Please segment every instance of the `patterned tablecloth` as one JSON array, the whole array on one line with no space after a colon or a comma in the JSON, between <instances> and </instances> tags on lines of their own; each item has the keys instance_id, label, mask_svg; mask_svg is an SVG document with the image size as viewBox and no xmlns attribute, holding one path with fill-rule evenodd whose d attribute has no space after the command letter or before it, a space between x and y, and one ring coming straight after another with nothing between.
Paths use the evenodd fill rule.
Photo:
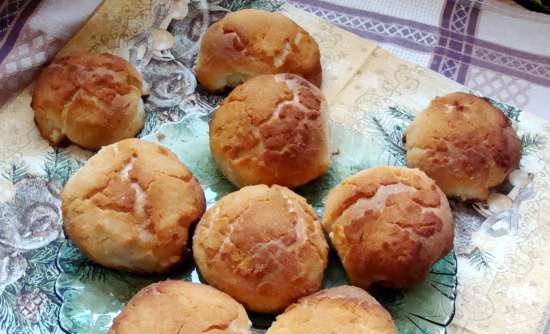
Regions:
<instances>
[{"instance_id":1,"label":"patterned tablecloth","mask_svg":"<svg viewBox=\"0 0 550 334\"><path fill-rule=\"evenodd\" d=\"M492 97L548 119L550 113L550 16L529 12L507 1L485 0L330 0L287 0L290 4L358 35L377 42L399 57L433 70L486 96ZM535 225L525 227L518 248L514 240L501 240L497 246L493 240L472 240L495 252L477 253L474 264L466 257L459 258L459 290L455 320L448 329L452 333L550 333L549 266L548 249L548 192L539 191L539 201L528 206L532 211L521 212ZM17 103L10 105L20 91L29 84L40 67L50 59L78 29L101 0L1 0L0 5L0 121L0 161L13 161L23 146L18 140L37 140L35 130L13 126L5 115L17 108ZM550 130L547 124L525 114L524 127L542 134L524 137L538 152L524 158L531 171L539 173L535 179L537 189L547 189L550 169L546 162L550 152L544 146L545 136ZM33 308L39 308L40 293L33 291L19 291L15 303L23 306L32 321ZM15 259L5 246L0 228L0 297L4 291L2 269ZM0 178L0 204L14 194L14 187ZM363 88L373 83L372 78L358 70L358 79ZM100 35L89 36L97 45L113 40L112 36ZM434 73L418 71L419 79L429 81ZM18 166L12 164L11 179L18 183ZM390 92L380 92L380 100L393 98ZM489 267L486 271L471 270L477 265ZM48 165L31 157L27 162ZM5 314L2 303L0 307L0 322ZM429 87L431 83L423 82L419 87ZM384 61L383 53L379 53L380 63ZM340 109L347 110L349 106L341 104ZM47 150L45 144L36 151ZM499 251L507 255L499 259ZM536 310L537 314L529 314L528 310ZM208 0L219 4L223 0ZM525 247L532 244L535 251ZM342 45L342 52L346 52L346 45ZM23 268L33 264L25 262ZM350 89L348 94L358 94ZM5 217L0 215L0 225ZM308 17L301 17L305 24ZM416 101L419 105L428 101ZM513 282L515 289L508 288ZM30 181L24 185L32 186Z\"/></svg>"},{"instance_id":2,"label":"patterned tablecloth","mask_svg":"<svg viewBox=\"0 0 550 334\"><path fill-rule=\"evenodd\" d=\"M483 94L549 119L550 83L550 16L528 11L509 0L418 0L412 1L390 0L287 0L293 5L359 35L378 42L398 56L436 71ZM0 106L4 104L31 80L37 69L54 54L92 12L101 0L4 0L0 5L0 98Z\"/></svg>"}]
</instances>

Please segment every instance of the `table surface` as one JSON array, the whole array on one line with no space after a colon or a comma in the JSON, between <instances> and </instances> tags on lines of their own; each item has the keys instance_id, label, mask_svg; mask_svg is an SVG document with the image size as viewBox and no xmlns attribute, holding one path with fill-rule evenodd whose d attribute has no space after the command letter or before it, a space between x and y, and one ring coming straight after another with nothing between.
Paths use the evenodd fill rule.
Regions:
<instances>
[{"instance_id":1,"label":"table surface","mask_svg":"<svg viewBox=\"0 0 550 334\"><path fill-rule=\"evenodd\" d=\"M525 10L511 0L502 1L490 0L417 0L413 1L385 0L287 0L294 5L363 37L376 41L398 56L436 71L482 94L550 119L550 111L547 106L550 99L550 16ZM0 6L0 99L0 107L31 81L38 68L48 61L94 10L101 0L84 0L80 1L64 0L6 0Z\"/></svg>"},{"instance_id":2,"label":"table surface","mask_svg":"<svg viewBox=\"0 0 550 334\"><path fill-rule=\"evenodd\" d=\"M411 1L389 0L287 0L298 8L322 18L342 28L379 43L397 56L431 69L485 96L489 96L545 118L550 119L550 55L550 16L528 11L510 1L482 0L419 0ZM0 5L0 95L0 108L14 98L21 89L30 83L36 73L79 28L102 0L5 0ZM450 329L450 333L473 333L468 325L490 321L490 314L465 316L461 311ZM459 296L459 307L467 308L469 303L480 301ZM550 333L550 323L539 325L545 333ZM535 298L525 291L525 298ZM550 301L543 301L549 306Z\"/></svg>"},{"instance_id":3,"label":"table surface","mask_svg":"<svg viewBox=\"0 0 550 334\"><path fill-rule=\"evenodd\" d=\"M289 0L297 7L321 17L343 28L383 45L398 56L436 71L482 94L550 119L550 111L547 106L550 101L550 25L550 15L530 12L510 1L468 1L418 0L414 1L384 0L365 1L361 0Z\"/></svg>"}]
</instances>

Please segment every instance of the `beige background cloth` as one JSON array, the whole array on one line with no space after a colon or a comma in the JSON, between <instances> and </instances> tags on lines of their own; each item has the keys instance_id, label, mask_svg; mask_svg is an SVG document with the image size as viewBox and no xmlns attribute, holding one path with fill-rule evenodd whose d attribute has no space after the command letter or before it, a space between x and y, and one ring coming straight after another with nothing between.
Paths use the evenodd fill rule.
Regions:
<instances>
[{"instance_id":1,"label":"beige background cloth","mask_svg":"<svg viewBox=\"0 0 550 334\"><path fill-rule=\"evenodd\" d=\"M522 169L535 174L533 185L535 195L518 205L521 222L518 234L493 237L475 229L462 232L467 239L457 251L459 262L459 284L455 318L449 329L450 333L541 333L546 329L550 313L550 170L550 146L545 145L523 157ZM466 88L422 66L398 59L375 44L334 26L319 18L305 13L287 5L283 7L283 11L310 32L320 44L325 74L323 89L329 102L332 118L358 131L368 133L369 129L364 121L366 116L390 105L398 104L419 112L433 97ZM151 12L154 2L143 0L108 0L92 18L64 48L63 54L80 50L111 51L124 55L125 41L151 26L154 19ZM39 170L49 146L40 137L33 123L30 107L30 89L25 89L0 111L0 160L4 164L16 158L24 160L32 170ZM550 136L550 123L530 113L521 113L517 132L537 136L546 142ZM481 270L473 265L468 255L475 247L491 254L491 264ZM53 30L44 24L41 29L50 31L50 40L64 39L65 29ZM68 150L71 154L84 158L90 154L71 146ZM2 194L9 198L10 185L3 181ZM51 14L55 7L38 9ZM75 29L75 23L67 25L67 29ZM36 64L46 60L39 57Z\"/></svg>"}]
</instances>

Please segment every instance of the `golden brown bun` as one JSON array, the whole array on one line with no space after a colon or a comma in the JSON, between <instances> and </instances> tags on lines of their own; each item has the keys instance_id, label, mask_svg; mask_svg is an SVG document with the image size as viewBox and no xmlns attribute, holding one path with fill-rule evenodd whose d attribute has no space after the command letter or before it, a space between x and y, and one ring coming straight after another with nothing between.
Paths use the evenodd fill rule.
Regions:
<instances>
[{"instance_id":1,"label":"golden brown bun","mask_svg":"<svg viewBox=\"0 0 550 334\"><path fill-rule=\"evenodd\" d=\"M330 164L328 141L326 102L320 90L302 78L291 74L279 74L258 76L237 87L223 102L215 112L210 125L210 144L213 157L219 169L237 187L254 184L278 184L293 188L306 183L325 173Z\"/></svg>"},{"instance_id":2,"label":"golden brown bun","mask_svg":"<svg viewBox=\"0 0 550 334\"><path fill-rule=\"evenodd\" d=\"M127 61L119 57L105 53L99 54L82 53L56 59L39 74L33 93L31 106L35 113L35 121L42 136L52 145L59 145L65 138L87 149L97 149L125 138L134 137L144 125L143 103L141 97L142 78Z\"/></svg>"},{"instance_id":3,"label":"golden brown bun","mask_svg":"<svg viewBox=\"0 0 550 334\"><path fill-rule=\"evenodd\" d=\"M193 254L199 270L208 283L231 295L248 309L258 312L268 313L282 310L292 302L319 289L327 263L328 247L319 222L313 210L304 199L287 188L276 186L255 185L243 188L224 197L207 211L199 223L193 237Z\"/></svg>"},{"instance_id":4,"label":"golden brown bun","mask_svg":"<svg viewBox=\"0 0 550 334\"><path fill-rule=\"evenodd\" d=\"M522 150L522 145L506 116L499 110L484 99L465 93L453 93L448 95L434 99L426 110L420 113L407 129L405 135L407 154L407 164L411 167L420 168L436 181L447 196L455 197L461 200L486 199L490 188L501 184L509 173L518 166Z\"/></svg>"},{"instance_id":5,"label":"golden brown bun","mask_svg":"<svg viewBox=\"0 0 550 334\"><path fill-rule=\"evenodd\" d=\"M176 280L168 280L147 286L134 296L118 316L114 319L113 324L108 334L198 334L204 333L215 334L249 334L250 323L244 307L226 294L209 286Z\"/></svg>"},{"instance_id":6,"label":"golden brown bun","mask_svg":"<svg viewBox=\"0 0 550 334\"><path fill-rule=\"evenodd\" d=\"M266 334L293 334L304 333L327 334L398 334L397 330L389 313L369 294L360 288L349 286L341 286L323 290L301 299L295 304L288 307L283 314L279 315Z\"/></svg>"},{"instance_id":7,"label":"golden brown bun","mask_svg":"<svg viewBox=\"0 0 550 334\"><path fill-rule=\"evenodd\" d=\"M136 139L126 139L115 144L104 147L83 166L68 182L62 192L62 207L65 231L77 246L93 260L109 268L148 273L159 273L167 271L180 261L186 249L189 226L199 220L205 209L205 201L204 194L199 184L188 169L182 164L174 154L159 145Z\"/></svg>"},{"instance_id":8,"label":"golden brown bun","mask_svg":"<svg viewBox=\"0 0 550 334\"><path fill-rule=\"evenodd\" d=\"M452 249L454 228L452 214L446 197L433 180L417 169L384 166L364 170L344 180L329 193L326 202L323 220L323 225L338 252L351 283L367 290L375 281L389 288L407 288L422 282L435 262L444 256Z\"/></svg>"},{"instance_id":9,"label":"golden brown bun","mask_svg":"<svg viewBox=\"0 0 550 334\"><path fill-rule=\"evenodd\" d=\"M319 87L322 79L322 73L319 48L314 39L304 30L290 19L280 14L254 9L245 9L227 15L221 20L211 26L203 36L198 60L197 73L198 80L208 90L220 90L226 87L233 87L259 74L292 73L298 74Z\"/></svg>"}]
</instances>

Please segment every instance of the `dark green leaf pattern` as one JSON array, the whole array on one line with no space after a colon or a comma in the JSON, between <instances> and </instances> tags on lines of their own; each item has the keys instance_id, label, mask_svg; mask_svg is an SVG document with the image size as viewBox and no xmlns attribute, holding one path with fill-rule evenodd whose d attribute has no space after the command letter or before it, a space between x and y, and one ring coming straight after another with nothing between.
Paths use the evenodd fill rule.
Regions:
<instances>
[{"instance_id":1,"label":"dark green leaf pattern","mask_svg":"<svg viewBox=\"0 0 550 334\"><path fill-rule=\"evenodd\" d=\"M528 134L524 134L520 137L522 144L524 154L527 154L535 152L543 148L545 144L545 138L544 138L538 134L534 134L526 133Z\"/></svg>"},{"instance_id":2,"label":"dark green leaf pattern","mask_svg":"<svg viewBox=\"0 0 550 334\"><path fill-rule=\"evenodd\" d=\"M519 122L519 117L521 113L521 109L519 109L515 107L487 97L484 97L485 99L497 108L501 110L509 119L515 122Z\"/></svg>"},{"instance_id":3,"label":"dark green leaf pattern","mask_svg":"<svg viewBox=\"0 0 550 334\"><path fill-rule=\"evenodd\" d=\"M28 167L23 160L17 159L12 161L6 165L1 173L2 177L8 181L14 184L18 182L26 176L28 172Z\"/></svg>"},{"instance_id":4,"label":"dark green leaf pattern","mask_svg":"<svg viewBox=\"0 0 550 334\"><path fill-rule=\"evenodd\" d=\"M246 8L254 8L266 10L271 11L275 11L280 9L283 5L283 1L277 0L223 0L220 4L220 6L233 11Z\"/></svg>"},{"instance_id":5,"label":"dark green leaf pattern","mask_svg":"<svg viewBox=\"0 0 550 334\"><path fill-rule=\"evenodd\" d=\"M56 265L56 258L62 241L58 239L45 246L40 248L23 249L19 251L26 265L25 274L16 282L4 287L0 292L0 333L19 333L23 334L52 333L60 333L57 323L57 316L61 302L54 290L55 281L59 275L59 271ZM30 174L27 165L21 160L12 161L4 171L3 176L9 181L13 183L18 192L13 201L7 204L13 206L18 213L38 203L44 207L50 206L54 209L58 204L57 193L58 187L52 184L64 184L73 173L80 167L81 163L62 150L56 149L48 152L43 160L42 168L43 174L37 176ZM54 197L41 197L44 191L35 187L49 187L53 187L44 193L54 191ZM16 219L24 219L21 215Z\"/></svg>"},{"instance_id":6,"label":"dark green leaf pattern","mask_svg":"<svg viewBox=\"0 0 550 334\"><path fill-rule=\"evenodd\" d=\"M17 321L13 307L15 304L15 294L5 291L0 295L0 322L2 325L2 330L6 333L14 333L17 327Z\"/></svg>"},{"instance_id":7,"label":"dark green leaf pattern","mask_svg":"<svg viewBox=\"0 0 550 334\"><path fill-rule=\"evenodd\" d=\"M159 124L159 118L157 113L153 112L146 112L145 115L144 122L144 126L140 133L137 137L142 137L148 135L152 133L154 129L156 129Z\"/></svg>"},{"instance_id":8,"label":"dark green leaf pattern","mask_svg":"<svg viewBox=\"0 0 550 334\"><path fill-rule=\"evenodd\" d=\"M379 118L373 117L373 121L379 130L382 134L389 145L388 147L396 159L403 164L404 164L403 156L407 153L402 143L403 133L403 128L399 126L395 126L390 129L386 129Z\"/></svg>"},{"instance_id":9,"label":"dark green leaf pattern","mask_svg":"<svg viewBox=\"0 0 550 334\"><path fill-rule=\"evenodd\" d=\"M473 251L469 254L469 258L468 256L470 262L476 269L484 271L489 269L491 265L492 262L494 262L494 256L489 252L482 250L478 247L477 247L473 249Z\"/></svg>"},{"instance_id":10,"label":"dark green leaf pattern","mask_svg":"<svg viewBox=\"0 0 550 334\"><path fill-rule=\"evenodd\" d=\"M36 334L41 333L61 333L57 324L57 316L60 303L60 299L54 294L54 285L59 273L55 264L55 258L58 251L60 242L54 242L47 246L38 250L48 254L44 256L37 256L37 260L29 263L27 270L27 274L20 280L6 287L0 294L0 333ZM52 259L48 263L42 262L48 258ZM26 254L28 258L35 258L29 254Z\"/></svg>"},{"instance_id":11,"label":"dark green leaf pattern","mask_svg":"<svg viewBox=\"0 0 550 334\"><path fill-rule=\"evenodd\" d=\"M47 153L45 159L43 163L43 167L44 173L48 181L60 180L64 179L69 164L70 156L57 147Z\"/></svg>"},{"instance_id":12,"label":"dark green leaf pattern","mask_svg":"<svg viewBox=\"0 0 550 334\"><path fill-rule=\"evenodd\" d=\"M404 121L404 122L409 123L413 121L415 117L413 113L405 108L406 107L398 106L390 106L388 109L388 113L394 117L396 119Z\"/></svg>"},{"instance_id":13,"label":"dark green leaf pattern","mask_svg":"<svg viewBox=\"0 0 550 334\"><path fill-rule=\"evenodd\" d=\"M403 140L404 133L407 127L415 118L415 114L410 110L402 106L393 105L395 106L390 106L385 110L372 115L370 117L367 121L368 126L372 127L376 133L376 137L380 139L386 153L389 154L388 164L395 165L406 165L406 152Z\"/></svg>"}]
</instances>

